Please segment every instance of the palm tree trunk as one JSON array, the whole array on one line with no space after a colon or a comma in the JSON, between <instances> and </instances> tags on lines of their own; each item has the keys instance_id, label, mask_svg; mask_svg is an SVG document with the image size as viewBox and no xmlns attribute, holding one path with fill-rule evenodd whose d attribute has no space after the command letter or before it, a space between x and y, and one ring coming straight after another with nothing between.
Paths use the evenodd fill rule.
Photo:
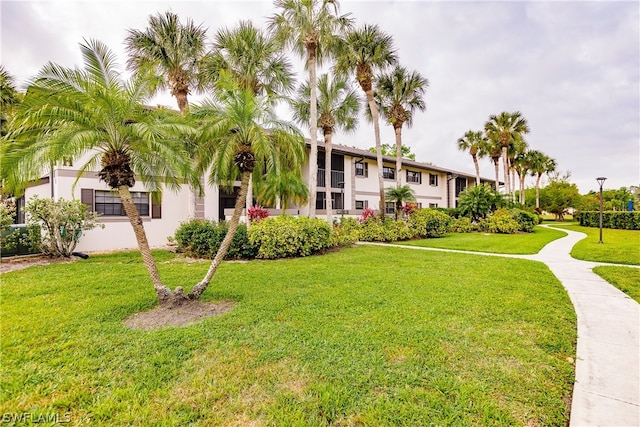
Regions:
<instances>
[{"instance_id":1,"label":"palm tree trunk","mask_svg":"<svg viewBox=\"0 0 640 427\"><path fill-rule=\"evenodd\" d=\"M325 190L326 212L326 216L328 224L333 224L332 212L331 195L331 164L332 142L332 132L327 129L324 131L325 149Z\"/></svg>"},{"instance_id":2,"label":"palm tree trunk","mask_svg":"<svg viewBox=\"0 0 640 427\"><path fill-rule=\"evenodd\" d=\"M511 194L510 189L510 181L508 161L507 146L503 146L502 149L502 156L504 172L503 171L505 186L505 194L509 199Z\"/></svg>"},{"instance_id":3,"label":"palm tree trunk","mask_svg":"<svg viewBox=\"0 0 640 427\"><path fill-rule=\"evenodd\" d=\"M539 187L541 179L542 174L538 174L537 177L535 191L536 189L536 200L535 205L536 209L539 209Z\"/></svg>"},{"instance_id":4,"label":"palm tree trunk","mask_svg":"<svg viewBox=\"0 0 640 427\"><path fill-rule=\"evenodd\" d=\"M371 114L374 127L374 132L376 145L377 163L380 198L379 204L380 214L384 220L385 214L385 198L383 174L383 164L378 115L378 110L373 95L372 88L366 91L367 99Z\"/></svg>"},{"instance_id":5,"label":"palm tree trunk","mask_svg":"<svg viewBox=\"0 0 640 427\"><path fill-rule=\"evenodd\" d=\"M143 262L152 280L155 291L161 304L165 304L171 301L173 294L169 288L162 284L156 265L149 246L145 230L143 226L142 220L136 207L132 200L131 194L127 186L123 185L118 187L118 192L123 206L134 231Z\"/></svg>"},{"instance_id":6,"label":"palm tree trunk","mask_svg":"<svg viewBox=\"0 0 640 427\"><path fill-rule=\"evenodd\" d=\"M309 218L315 218L317 183L317 157L318 153L317 144L317 125L318 121L317 108L317 90L316 67L316 51L314 46L307 46L308 59L307 64L309 72L310 100L310 144L311 146L309 158Z\"/></svg>"},{"instance_id":7,"label":"palm tree trunk","mask_svg":"<svg viewBox=\"0 0 640 427\"><path fill-rule=\"evenodd\" d=\"M402 138L401 134L402 128L402 123L398 123L394 123L394 129L396 144L396 185L398 189L402 186L401 181L401 177L400 173L402 161Z\"/></svg>"},{"instance_id":8,"label":"palm tree trunk","mask_svg":"<svg viewBox=\"0 0 640 427\"><path fill-rule=\"evenodd\" d=\"M480 175L478 159L477 154L472 154L472 156L475 168L476 174L476 186L479 186L480 184Z\"/></svg>"},{"instance_id":9,"label":"palm tree trunk","mask_svg":"<svg viewBox=\"0 0 640 427\"><path fill-rule=\"evenodd\" d=\"M493 159L495 174L495 190L498 191L499 187L499 158L493 158L492 161Z\"/></svg>"},{"instance_id":10,"label":"palm tree trunk","mask_svg":"<svg viewBox=\"0 0 640 427\"><path fill-rule=\"evenodd\" d=\"M229 228L203 280L196 285L194 287L188 295L188 298L192 300L198 300L202 294L207 288L217 269L228 252L239 223L240 217L245 206L248 190L250 174L252 173L248 171L243 171L240 190L236 201L232 218L229 224Z\"/></svg>"}]
</instances>

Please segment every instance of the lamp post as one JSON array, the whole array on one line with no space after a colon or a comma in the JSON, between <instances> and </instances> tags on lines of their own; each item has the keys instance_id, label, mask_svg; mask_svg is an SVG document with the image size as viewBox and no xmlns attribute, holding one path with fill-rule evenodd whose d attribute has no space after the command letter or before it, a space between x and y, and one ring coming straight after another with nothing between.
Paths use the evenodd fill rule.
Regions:
<instances>
[{"instance_id":1,"label":"lamp post","mask_svg":"<svg viewBox=\"0 0 640 427\"><path fill-rule=\"evenodd\" d=\"M600 209L599 222L599 244L603 243L602 237L603 221L603 194L602 196L603 188L604 181L608 178L604 177L599 177L595 179L598 182L599 186Z\"/></svg>"}]
</instances>

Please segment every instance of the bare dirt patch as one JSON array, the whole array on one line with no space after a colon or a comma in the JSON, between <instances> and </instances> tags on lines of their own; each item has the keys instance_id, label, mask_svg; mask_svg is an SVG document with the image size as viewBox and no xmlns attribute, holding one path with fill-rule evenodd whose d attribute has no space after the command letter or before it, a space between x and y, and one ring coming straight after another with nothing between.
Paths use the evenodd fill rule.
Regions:
<instances>
[{"instance_id":1,"label":"bare dirt patch","mask_svg":"<svg viewBox=\"0 0 640 427\"><path fill-rule=\"evenodd\" d=\"M237 302L226 300L214 303L195 301L190 301L178 307L171 308L160 306L148 311L137 313L125 320L125 325L133 329L151 330L171 326L188 326L209 317L220 315L229 311L236 306Z\"/></svg>"},{"instance_id":2,"label":"bare dirt patch","mask_svg":"<svg viewBox=\"0 0 640 427\"><path fill-rule=\"evenodd\" d=\"M56 263L69 263L77 261L80 258L73 257L69 258L59 257L54 257L43 255L31 255L29 256L19 256L4 258L3 257L0 263L0 274L13 271L24 269L32 266L53 264Z\"/></svg>"}]
</instances>

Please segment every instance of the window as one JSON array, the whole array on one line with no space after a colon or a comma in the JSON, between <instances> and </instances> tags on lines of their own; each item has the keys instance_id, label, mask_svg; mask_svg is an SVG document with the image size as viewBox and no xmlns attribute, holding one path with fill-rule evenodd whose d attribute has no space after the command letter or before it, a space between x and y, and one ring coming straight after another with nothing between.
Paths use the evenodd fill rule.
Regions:
<instances>
[{"instance_id":1,"label":"window","mask_svg":"<svg viewBox=\"0 0 640 427\"><path fill-rule=\"evenodd\" d=\"M429 184L432 186L438 186L438 175L434 174L429 174Z\"/></svg>"},{"instance_id":2,"label":"window","mask_svg":"<svg viewBox=\"0 0 640 427\"><path fill-rule=\"evenodd\" d=\"M355 175L358 176L364 177L368 177L368 164L364 162L356 162L355 165Z\"/></svg>"},{"instance_id":3,"label":"window","mask_svg":"<svg viewBox=\"0 0 640 427\"><path fill-rule=\"evenodd\" d=\"M326 209L326 205L325 200L326 193L324 192L317 192L316 195L316 209L321 210Z\"/></svg>"},{"instance_id":4,"label":"window","mask_svg":"<svg viewBox=\"0 0 640 427\"><path fill-rule=\"evenodd\" d=\"M126 215L125 211L122 205L121 200L119 195L108 191L103 191L95 190L95 211L104 216L122 216ZM150 212L149 197L148 193L144 192L131 192L132 199L141 217L142 216L149 216Z\"/></svg>"},{"instance_id":5,"label":"window","mask_svg":"<svg viewBox=\"0 0 640 427\"><path fill-rule=\"evenodd\" d=\"M395 202L386 202L385 205L385 213L389 215L395 214L396 206Z\"/></svg>"},{"instance_id":6,"label":"window","mask_svg":"<svg viewBox=\"0 0 640 427\"><path fill-rule=\"evenodd\" d=\"M408 182L421 184L421 172L411 171L407 170L406 181Z\"/></svg>"},{"instance_id":7,"label":"window","mask_svg":"<svg viewBox=\"0 0 640 427\"><path fill-rule=\"evenodd\" d=\"M429 208L437 208L438 206L438 204L436 203L429 203Z\"/></svg>"},{"instance_id":8,"label":"window","mask_svg":"<svg viewBox=\"0 0 640 427\"><path fill-rule=\"evenodd\" d=\"M395 168L391 167L383 166L383 178L392 180L395 179Z\"/></svg>"},{"instance_id":9,"label":"window","mask_svg":"<svg viewBox=\"0 0 640 427\"><path fill-rule=\"evenodd\" d=\"M356 200L355 203L355 208L358 210L360 210L368 208L368 201L366 200Z\"/></svg>"}]
</instances>

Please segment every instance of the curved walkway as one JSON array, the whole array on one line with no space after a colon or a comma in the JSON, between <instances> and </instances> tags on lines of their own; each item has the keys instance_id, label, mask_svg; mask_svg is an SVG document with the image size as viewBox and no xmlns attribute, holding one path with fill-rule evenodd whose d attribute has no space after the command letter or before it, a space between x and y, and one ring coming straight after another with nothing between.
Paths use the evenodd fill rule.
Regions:
<instances>
[{"instance_id":1,"label":"curved walkway","mask_svg":"<svg viewBox=\"0 0 640 427\"><path fill-rule=\"evenodd\" d=\"M391 246L406 248L444 251L528 259L545 263L566 289L577 314L577 336L576 380L574 386L570 422L570 426L640 426L640 305L592 271L595 266L609 264L576 260L570 256L571 249L576 243L587 236L583 233L561 229L569 235L548 243L537 255L512 255L458 251L398 245Z\"/></svg>"}]
</instances>

